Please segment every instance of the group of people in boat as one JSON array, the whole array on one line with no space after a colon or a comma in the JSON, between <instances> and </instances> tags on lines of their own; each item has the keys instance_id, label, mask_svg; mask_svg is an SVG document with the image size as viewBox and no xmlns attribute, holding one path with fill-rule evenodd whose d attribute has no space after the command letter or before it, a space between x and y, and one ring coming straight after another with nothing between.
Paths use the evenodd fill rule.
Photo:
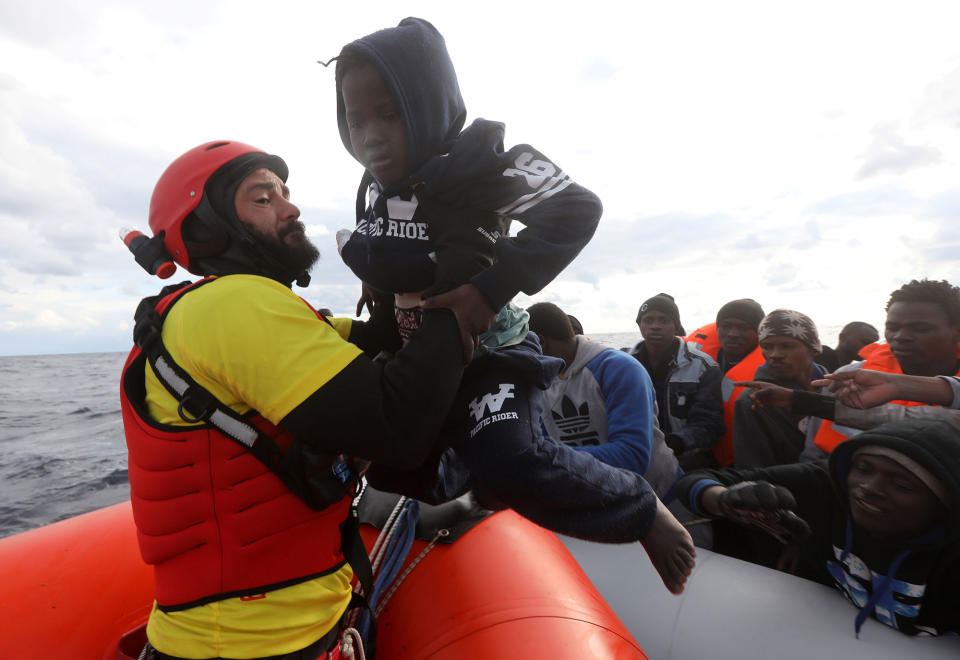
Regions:
<instances>
[{"instance_id":1,"label":"group of people in boat","mask_svg":"<svg viewBox=\"0 0 960 660\"><path fill-rule=\"evenodd\" d=\"M545 353L564 358L566 367L548 391L544 425L555 439L579 446L610 463L646 475L680 520L702 519L691 527L697 545L838 587L857 607L855 631L871 616L909 635L958 633L960 614L956 594L960 584L960 518L956 505L960 491L960 289L945 281L913 280L889 294L882 344L874 326L856 321L843 327L836 350L822 345L815 322L801 311L778 309L766 314L754 299L733 300L721 306L714 322L685 335L677 303L663 292L641 303L636 321L643 339L631 349L607 349L574 330L570 317L553 303L536 303L527 310ZM659 481L664 473L677 475L673 481ZM664 443L672 452L657 451Z\"/></svg>"},{"instance_id":2,"label":"group of people in boat","mask_svg":"<svg viewBox=\"0 0 960 660\"><path fill-rule=\"evenodd\" d=\"M682 522L703 514L750 521L800 545L805 503L786 486L737 485L745 479L687 469L729 464L720 454L724 429L737 430L718 407L701 426L693 402L727 390L725 378L751 359L725 327L752 308L740 300L717 324L724 353L710 356L673 338L681 328L670 296L659 295L641 307L640 324L651 328L635 358L619 351L598 351L586 340L550 335L537 308L524 310L510 301L518 293L536 294L572 261L596 231L602 208L599 200L530 144L504 149L504 125L479 118L464 129L466 110L443 38L427 20L410 18L345 45L334 60L338 127L344 146L363 167L353 226L336 234L339 255L360 280L369 320L330 318L293 293L292 284L306 286L317 255L286 185L288 170L283 159L238 141L209 141L182 154L161 174L150 203L151 240L139 241L134 254L149 271L168 258L202 279L168 287L140 303L135 316L134 345L122 375L122 403L132 503L143 559L155 568L155 601L147 626L146 658L339 658L343 615L356 601L353 584L369 587L370 569L351 504L361 482L430 502L444 502L468 492L486 509L510 508L550 530L599 542L641 542L669 591L681 593L696 561L694 540ZM855 452L851 465L913 456L909 476L949 502L957 485L923 456L876 441L886 454ZM886 504L875 496L857 496L851 539L836 561L854 585L860 565L873 566L859 534ZM802 314L777 311L750 326L762 346L804 328ZM893 580L886 591L865 587L877 613L906 588L920 590L918 610L926 617L935 582ZM764 419L797 414L773 408L783 395L761 389L748 408ZM931 446L956 446L953 430L927 425ZM699 543L719 545L722 535L704 525L691 525ZM871 396L863 381L843 382L851 397ZM948 629L940 620L913 617L917 628ZM943 527L948 505L938 498L932 520ZM785 360L782 346L765 358L772 368ZM818 353L815 328L801 343ZM660 321L655 312L677 320L672 333ZM621 441L637 427L646 439ZM575 370L594 377L574 386ZM607 381L624 390L616 402ZM512 219L525 227L510 233Z\"/></svg>"}]
</instances>

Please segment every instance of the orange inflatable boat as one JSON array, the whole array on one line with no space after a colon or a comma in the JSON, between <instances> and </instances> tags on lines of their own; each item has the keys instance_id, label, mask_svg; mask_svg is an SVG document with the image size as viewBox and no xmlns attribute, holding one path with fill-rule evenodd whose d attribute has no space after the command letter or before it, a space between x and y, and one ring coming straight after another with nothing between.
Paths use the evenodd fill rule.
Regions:
<instances>
[{"instance_id":1,"label":"orange inflatable boat","mask_svg":"<svg viewBox=\"0 0 960 660\"><path fill-rule=\"evenodd\" d=\"M485 518L451 545L433 545L390 596L378 618L378 659L567 658L646 658L638 644L557 537L507 510ZM136 658L145 641L143 627L152 603L152 569L141 562L129 501L0 540L0 657L4 660L68 658L106 660ZM362 531L369 549L378 535L378 530L365 525ZM420 556L427 543L416 540L407 558Z\"/></svg>"}]
</instances>

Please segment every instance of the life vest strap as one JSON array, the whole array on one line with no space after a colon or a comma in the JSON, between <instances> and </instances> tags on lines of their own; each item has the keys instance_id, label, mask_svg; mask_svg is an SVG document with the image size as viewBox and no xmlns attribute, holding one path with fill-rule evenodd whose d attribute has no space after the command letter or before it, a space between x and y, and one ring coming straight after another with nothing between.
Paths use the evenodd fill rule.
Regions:
<instances>
[{"instance_id":1,"label":"life vest strap","mask_svg":"<svg viewBox=\"0 0 960 660\"><path fill-rule=\"evenodd\" d=\"M321 510L352 493L359 479L359 471L352 461L342 455L327 455L317 462L317 451L309 451L311 474L306 475L294 470L287 454L302 459L305 448L296 446L300 441L295 438L294 444L286 454L274 440L244 416L224 404L208 390L194 380L192 376L176 362L162 341L162 324L175 303L186 293L213 280L209 278L194 283L186 282L164 288L159 295L142 299L135 315L134 341L147 359L159 381L178 402L178 413L185 422L210 424L225 436L244 447L269 469L295 494L314 510Z\"/></svg>"}]
</instances>

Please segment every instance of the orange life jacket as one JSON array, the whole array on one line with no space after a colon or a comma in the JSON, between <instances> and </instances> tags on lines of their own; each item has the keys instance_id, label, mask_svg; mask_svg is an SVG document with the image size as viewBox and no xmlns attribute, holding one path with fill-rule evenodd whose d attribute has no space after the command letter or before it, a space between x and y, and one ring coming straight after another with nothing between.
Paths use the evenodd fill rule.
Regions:
<instances>
[{"instance_id":1,"label":"orange life jacket","mask_svg":"<svg viewBox=\"0 0 960 660\"><path fill-rule=\"evenodd\" d=\"M709 323L693 331L684 338L684 342L692 342L703 352L708 354L716 361L721 346L716 329L716 323Z\"/></svg>"},{"instance_id":2,"label":"orange life jacket","mask_svg":"<svg viewBox=\"0 0 960 660\"><path fill-rule=\"evenodd\" d=\"M765 363L759 345L754 350L727 371L721 384L724 411L725 433L713 448L713 453L720 466L727 466L733 463L733 433L734 405L737 399L745 388L733 386L734 382L752 380L757 369Z\"/></svg>"}]
</instances>

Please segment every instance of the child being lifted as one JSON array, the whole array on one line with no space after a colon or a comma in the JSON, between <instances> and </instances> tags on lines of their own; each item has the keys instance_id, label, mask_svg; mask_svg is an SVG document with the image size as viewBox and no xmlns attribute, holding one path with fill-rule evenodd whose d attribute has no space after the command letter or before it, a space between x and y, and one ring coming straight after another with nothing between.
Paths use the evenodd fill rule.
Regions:
<instances>
[{"instance_id":1,"label":"child being lifted","mask_svg":"<svg viewBox=\"0 0 960 660\"><path fill-rule=\"evenodd\" d=\"M639 475L612 467L540 434L543 389L555 378L563 362L543 355L536 335L528 332L527 313L509 302L518 292L537 293L571 262L593 235L602 211L598 197L575 183L542 153L526 144L503 150L504 124L478 119L462 131L467 113L442 35L427 21L409 17L394 28L382 30L346 45L336 59L337 110L339 129L345 148L366 168L358 193L356 230L337 233L341 256L368 289L391 294L401 336L408 337L418 328L422 308L449 307L458 319L468 367L441 437L420 469L404 473L373 468L368 475L373 485L432 501L451 499L471 488L480 503L489 508L512 508L535 523L561 533L602 542L642 542L669 591L680 594L694 564L695 551L690 537ZM511 219L525 226L516 236L506 236Z\"/></svg>"}]
</instances>

